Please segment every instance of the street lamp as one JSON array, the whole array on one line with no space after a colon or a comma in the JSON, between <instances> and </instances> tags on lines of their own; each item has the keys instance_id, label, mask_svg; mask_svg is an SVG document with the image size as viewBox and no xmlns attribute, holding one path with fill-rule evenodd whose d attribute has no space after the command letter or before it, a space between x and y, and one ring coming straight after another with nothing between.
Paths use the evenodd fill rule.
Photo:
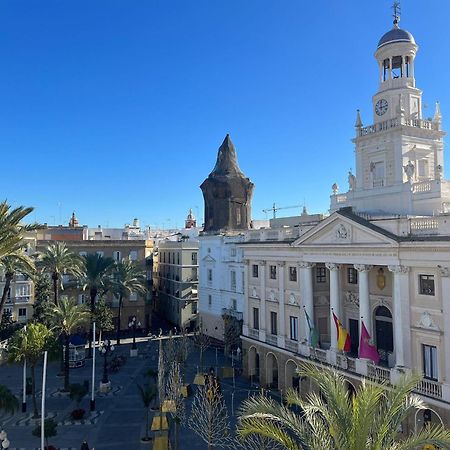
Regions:
<instances>
[{"instance_id":1,"label":"street lamp","mask_svg":"<svg viewBox=\"0 0 450 450\"><path fill-rule=\"evenodd\" d=\"M132 350L136 350L137 349L136 342L136 329L137 327L141 327L141 323L137 320L136 316L133 316L128 325L129 328L133 330L133 337Z\"/></svg>"},{"instance_id":2,"label":"street lamp","mask_svg":"<svg viewBox=\"0 0 450 450\"><path fill-rule=\"evenodd\" d=\"M7 438L7 434L3 429L0 433L0 437L1 447L3 449L8 449L10 445L10 441Z\"/></svg>"},{"instance_id":3,"label":"street lamp","mask_svg":"<svg viewBox=\"0 0 450 450\"><path fill-rule=\"evenodd\" d=\"M101 382L104 386L105 385L109 384L107 366L107 358L110 353L114 351L114 346L110 340L106 338L102 343L99 349L104 358L104 366L103 377Z\"/></svg>"}]
</instances>

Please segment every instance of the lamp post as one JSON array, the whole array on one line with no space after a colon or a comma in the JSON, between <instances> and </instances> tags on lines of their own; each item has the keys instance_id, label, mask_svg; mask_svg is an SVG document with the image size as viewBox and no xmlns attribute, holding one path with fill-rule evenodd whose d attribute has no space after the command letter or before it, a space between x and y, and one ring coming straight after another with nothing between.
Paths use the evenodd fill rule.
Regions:
<instances>
[{"instance_id":1,"label":"lamp post","mask_svg":"<svg viewBox=\"0 0 450 450\"><path fill-rule=\"evenodd\" d=\"M8 440L6 431L2 430L0 433L0 437L1 447L3 449L8 449L10 445L10 441Z\"/></svg>"},{"instance_id":2,"label":"lamp post","mask_svg":"<svg viewBox=\"0 0 450 450\"><path fill-rule=\"evenodd\" d=\"M104 366L103 377L100 384L100 391L104 392L109 390L110 388L110 383L108 379L107 363L107 359L108 355L114 351L114 346L110 340L106 338L102 343L99 349L104 358Z\"/></svg>"},{"instance_id":3,"label":"lamp post","mask_svg":"<svg viewBox=\"0 0 450 450\"><path fill-rule=\"evenodd\" d=\"M132 347L130 351L130 357L134 357L137 356L136 336L136 328L141 326L141 324L134 315L128 324L129 329L132 329L133 333L133 340Z\"/></svg>"}]
</instances>

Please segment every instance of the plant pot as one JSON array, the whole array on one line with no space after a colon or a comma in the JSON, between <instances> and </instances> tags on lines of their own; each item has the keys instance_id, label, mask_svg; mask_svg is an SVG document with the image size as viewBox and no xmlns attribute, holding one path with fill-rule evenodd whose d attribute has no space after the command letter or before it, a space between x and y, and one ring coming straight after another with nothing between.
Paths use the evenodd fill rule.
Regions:
<instances>
[{"instance_id":1,"label":"plant pot","mask_svg":"<svg viewBox=\"0 0 450 450\"><path fill-rule=\"evenodd\" d=\"M71 416L73 420L81 420L84 418L86 411L84 410L85 409L79 408L72 411Z\"/></svg>"}]
</instances>

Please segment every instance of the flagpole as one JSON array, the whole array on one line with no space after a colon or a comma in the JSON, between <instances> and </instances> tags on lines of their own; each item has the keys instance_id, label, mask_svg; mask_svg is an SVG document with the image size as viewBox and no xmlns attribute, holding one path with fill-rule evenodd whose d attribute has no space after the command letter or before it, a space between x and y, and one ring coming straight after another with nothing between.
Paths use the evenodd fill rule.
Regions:
<instances>
[{"instance_id":1,"label":"flagpole","mask_svg":"<svg viewBox=\"0 0 450 450\"><path fill-rule=\"evenodd\" d=\"M96 323L94 320L93 325L92 346L93 346L92 371L92 380L91 393L90 410L93 411L95 410L95 370L96 348Z\"/></svg>"},{"instance_id":2,"label":"flagpole","mask_svg":"<svg viewBox=\"0 0 450 450\"><path fill-rule=\"evenodd\" d=\"M47 351L44 352L43 372L41 402L41 450L44 450L45 446L44 444L45 438L45 395L46 383L47 361Z\"/></svg>"}]
</instances>

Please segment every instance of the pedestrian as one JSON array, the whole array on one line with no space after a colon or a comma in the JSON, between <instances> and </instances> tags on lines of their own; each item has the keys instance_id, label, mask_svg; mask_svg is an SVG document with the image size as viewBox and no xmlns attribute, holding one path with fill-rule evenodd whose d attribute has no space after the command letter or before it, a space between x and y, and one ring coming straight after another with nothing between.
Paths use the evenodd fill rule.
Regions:
<instances>
[{"instance_id":1,"label":"pedestrian","mask_svg":"<svg viewBox=\"0 0 450 450\"><path fill-rule=\"evenodd\" d=\"M81 447L80 450L89 450L89 446L86 440L84 440L82 444L81 443Z\"/></svg>"}]
</instances>

